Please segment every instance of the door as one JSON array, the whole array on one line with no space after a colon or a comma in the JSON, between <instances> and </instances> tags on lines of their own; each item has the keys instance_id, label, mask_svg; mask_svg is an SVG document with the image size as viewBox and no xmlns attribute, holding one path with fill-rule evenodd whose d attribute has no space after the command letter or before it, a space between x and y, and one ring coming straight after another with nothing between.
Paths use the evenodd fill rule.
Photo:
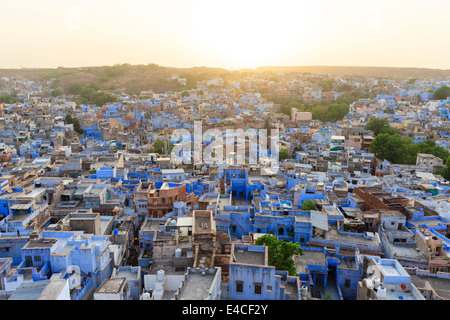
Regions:
<instances>
[{"instance_id":1,"label":"door","mask_svg":"<svg viewBox=\"0 0 450 320\"><path fill-rule=\"evenodd\" d=\"M30 256L25 256L25 263L26 267L32 267L33 265L32 261L32 257Z\"/></svg>"}]
</instances>

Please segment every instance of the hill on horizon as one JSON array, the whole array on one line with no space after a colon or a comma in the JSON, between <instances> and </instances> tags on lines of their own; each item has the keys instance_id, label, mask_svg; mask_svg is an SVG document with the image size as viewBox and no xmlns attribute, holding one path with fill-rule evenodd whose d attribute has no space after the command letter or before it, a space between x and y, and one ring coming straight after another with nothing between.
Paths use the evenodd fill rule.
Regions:
<instances>
[{"instance_id":1,"label":"hill on horizon","mask_svg":"<svg viewBox=\"0 0 450 320\"><path fill-rule=\"evenodd\" d=\"M51 69L52 68L0 69L0 76L20 76L30 80L40 81L45 80L56 79L56 85L65 89L74 84L80 84L85 85L92 84L96 84L104 90L118 90L125 89L126 92L132 94L138 94L142 91L152 90L155 92L162 92L172 90L184 90L196 87L196 81L206 80L213 76L227 74L229 71L225 69L202 67L183 68L163 67L155 64L141 65L117 64L113 66L97 66L91 67L69 68L60 67ZM176 80L169 79L175 74L187 80L187 85L183 86Z\"/></svg>"},{"instance_id":2,"label":"hill on horizon","mask_svg":"<svg viewBox=\"0 0 450 320\"><path fill-rule=\"evenodd\" d=\"M38 81L56 79L54 86L66 89L72 84L77 83L84 85L91 84L96 84L104 90L124 90L130 94L138 94L142 91L152 90L155 92L178 91L196 88L196 82L219 76L239 75L244 73L283 72L292 72L349 76L356 76L368 78L384 78L398 80L413 78L422 78L445 79L450 76L450 70L421 68L385 67L326 66L268 66L251 69L228 70L223 68L199 67L183 68L165 67L150 63L146 65L117 64L113 66L101 66L70 68L61 67L53 68L0 69L0 76L21 76L29 80ZM187 85L183 86L176 80L169 79L175 74L187 80Z\"/></svg>"},{"instance_id":3,"label":"hill on horizon","mask_svg":"<svg viewBox=\"0 0 450 320\"><path fill-rule=\"evenodd\" d=\"M336 75L359 76L370 78L407 79L410 78L423 78L444 79L450 76L450 69L444 69L418 68L394 67L382 67L360 66L266 66L264 67L259 67L252 70L254 72L309 72L315 74L329 74ZM251 69L242 69L246 71Z\"/></svg>"}]
</instances>

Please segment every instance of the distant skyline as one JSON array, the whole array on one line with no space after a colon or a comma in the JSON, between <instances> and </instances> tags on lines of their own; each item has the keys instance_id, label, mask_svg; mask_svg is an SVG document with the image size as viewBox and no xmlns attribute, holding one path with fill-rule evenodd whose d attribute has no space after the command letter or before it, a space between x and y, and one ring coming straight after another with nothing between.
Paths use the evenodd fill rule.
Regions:
<instances>
[{"instance_id":1,"label":"distant skyline","mask_svg":"<svg viewBox=\"0 0 450 320\"><path fill-rule=\"evenodd\" d=\"M0 68L42 68L99 66L129 63L134 65L151 63L171 67L188 67L202 66L235 69L269 66L358 66L450 69L450 44L447 39L450 29L447 16L450 11L450 1L444 0L358 0L280 0L276 1L260 0L166 0L162 1L72 0L31 0L9 1L1 0L2 23L0 59Z\"/></svg>"}]
</instances>

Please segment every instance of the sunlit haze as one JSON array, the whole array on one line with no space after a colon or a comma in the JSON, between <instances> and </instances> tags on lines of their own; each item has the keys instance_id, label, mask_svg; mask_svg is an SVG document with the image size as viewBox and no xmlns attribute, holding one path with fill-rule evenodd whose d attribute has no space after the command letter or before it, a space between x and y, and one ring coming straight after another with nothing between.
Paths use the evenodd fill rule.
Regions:
<instances>
[{"instance_id":1,"label":"sunlit haze","mask_svg":"<svg viewBox=\"0 0 450 320\"><path fill-rule=\"evenodd\" d=\"M1 0L0 7L2 18L0 68L43 67L74 67L112 65L118 63L143 64L153 63L164 66L179 67L205 66L232 69L266 66L304 66L309 65L419 67L450 69L450 45L447 38L450 27L447 16L450 11L450 2L445 0L418 1L414 0L374 1L336 0L279 0L275 1L259 0L166 0L162 1L70 0L31 0L11 1Z\"/></svg>"}]
</instances>

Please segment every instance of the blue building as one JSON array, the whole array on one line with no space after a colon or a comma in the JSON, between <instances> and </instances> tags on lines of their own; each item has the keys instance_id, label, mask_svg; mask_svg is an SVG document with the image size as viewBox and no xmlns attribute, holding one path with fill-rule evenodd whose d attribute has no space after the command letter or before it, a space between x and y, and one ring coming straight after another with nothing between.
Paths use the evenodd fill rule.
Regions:
<instances>
[{"instance_id":1,"label":"blue building","mask_svg":"<svg viewBox=\"0 0 450 320\"><path fill-rule=\"evenodd\" d=\"M232 300L300 300L300 281L299 277L287 275L287 272L277 271L274 266L268 266L268 247L262 246L232 243L231 254L232 259L229 265L229 294L228 298Z\"/></svg>"}]
</instances>

